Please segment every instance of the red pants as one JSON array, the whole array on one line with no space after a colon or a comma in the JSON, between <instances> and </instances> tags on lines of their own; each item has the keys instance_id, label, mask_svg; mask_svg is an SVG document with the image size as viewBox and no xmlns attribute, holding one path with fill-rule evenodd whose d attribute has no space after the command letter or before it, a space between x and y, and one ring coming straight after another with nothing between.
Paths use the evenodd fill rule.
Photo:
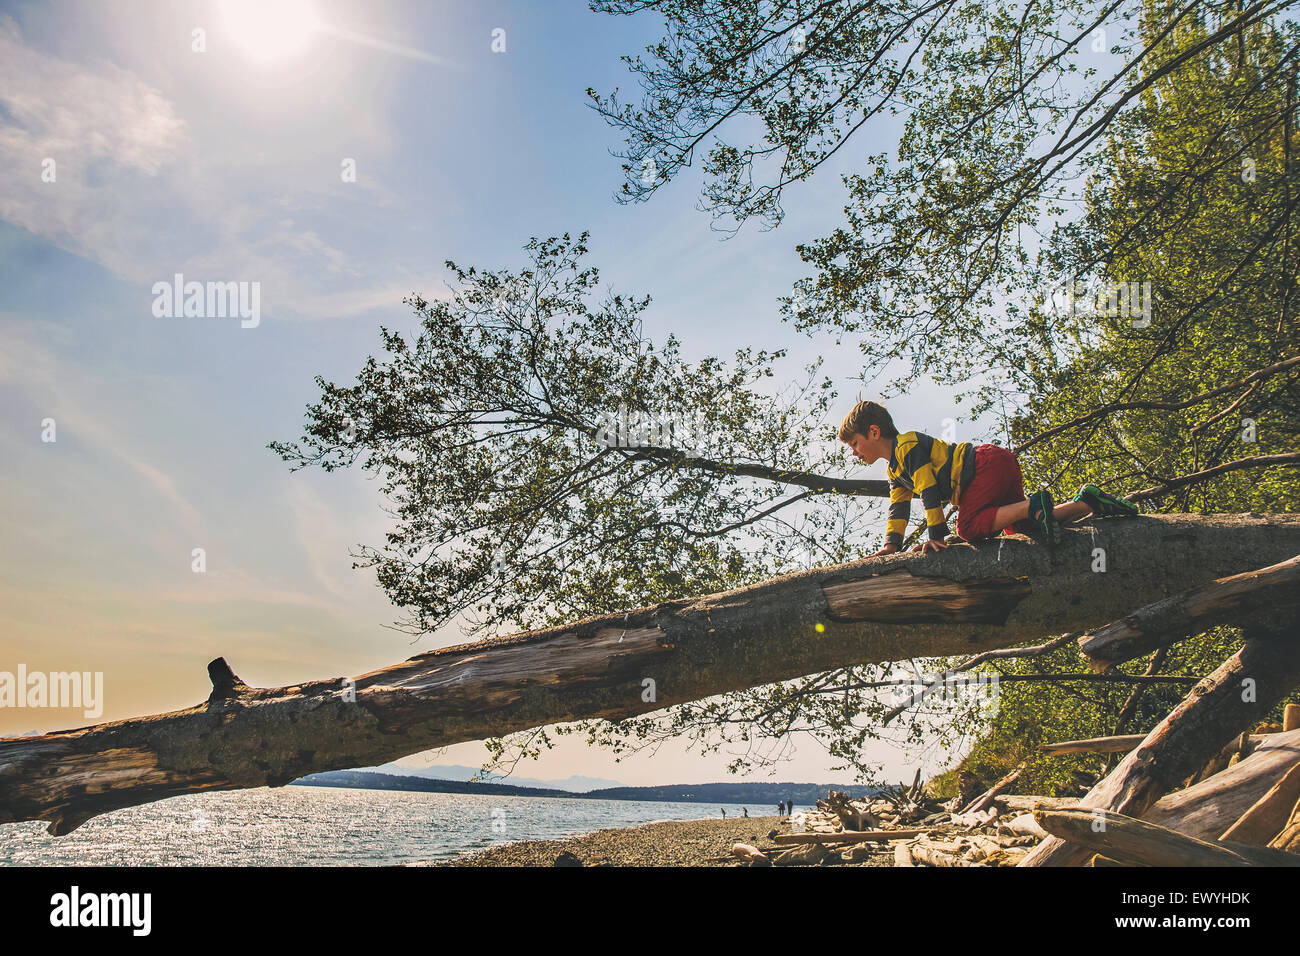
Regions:
<instances>
[{"instance_id":1,"label":"red pants","mask_svg":"<svg viewBox=\"0 0 1300 956\"><path fill-rule=\"evenodd\" d=\"M961 492L958 509L956 534L966 541L992 537L995 533L994 522L998 506L1016 504L1026 499L1021 469L1015 455L1003 447L990 444L982 444L974 447L975 461L974 476L969 486ZM1001 529L1009 534L1017 532L1015 526Z\"/></svg>"}]
</instances>

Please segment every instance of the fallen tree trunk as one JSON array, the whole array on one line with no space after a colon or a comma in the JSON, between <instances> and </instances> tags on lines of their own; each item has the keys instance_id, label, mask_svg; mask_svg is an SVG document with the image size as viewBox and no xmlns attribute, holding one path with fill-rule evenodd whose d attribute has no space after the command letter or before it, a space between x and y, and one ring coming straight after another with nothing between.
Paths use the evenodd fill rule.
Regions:
<instances>
[{"instance_id":1,"label":"fallen tree trunk","mask_svg":"<svg viewBox=\"0 0 1300 956\"><path fill-rule=\"evenodd\" d=\"M1013 811L1027 811L1037 808L1044 808L1053 809L1077 806L1082 797L1053 797L1037 795L999 795L993 801L995 805L1001 808Z\"/></svg>"},{"instance_id":2,"label":"fallen tree trunk","mask_svg":"<svg viewBox=\"0 0 1300 956\"><path fill-rule=\"evenodd\" d=\"M954 842L933 842L922 839L908 847L912 860L938 867L968 867L983 865L971 860L964 855L968 848L966 844Z\"/></svg>"},{"instance_id":3,"label":"fallen tree trunk","mask_svg":"<svg viewBox=\"0 0 1300 956\"><path fill-rule=\"evenodd\" d=\"M1122 735L1078 740L1064 741L1040 744L1040 752L1051 755L1059 755L1079 753L1121 753L1131 751L1145 739L1145 734Z\"/></svg>"},{"instance_id":4,"label":"fallen tree trunk","mask_svg":"<svg viewBox=\"0 0 1300 956\"><path fill-rule=\"evenodd\" d=\"M1048 832L1082 849L1084 860L1094 852L1121 863L1144 866L1300 866L1300 857L1278 850L1244 844L1203 841L1157 825L1105 810L1034 810L1034 819Z\"/></svg>"},{"instance_id":5,"label":"fallen tree trunk","mask_svg":"<svg viewBox=\"0 0 1300 956\"><path fill-rule=\"evenodd\" d=\"M1292 632L1292 621L1268 631L1257 629L1236 654L1200 683L1174 711L1148 734L1147 738L1077 804L1079 810L1107 810L1140 819L1159 798L1221 750L1223 740L1257 723L1300 682L1300 642ZM1020 865L1081 866L1090 854L1053 836L1043 841Z\"/></svg>"},{"instance_id":6,"label":"fallen tree trunk","mask_svg":"<svg viewBox=\"0 0 1300 956\"><path fill-rule=\"evenodd\" d=\"M846 666L1009 647L1051 634L1093 627L1194 584L1300 553L1300 514L1146 516L1107 523L1096 538L1109 552L1107 573L1093 572L1093 539L1083 530L1068 530L1054 550L1022 537L950 548L935 554L899 554L791 575L740 590L679 601L423 654L351 680L336 678L265 690L247 687L220 659L210 666L214 691L207 702L177 712L30 737L0 739L0 821L46 820L51 834L66 834L94 815L184 793L285 784L313 772L369 766L425 750L583 718L621 719L676 704Z\"/></svg>"}]
</instances>

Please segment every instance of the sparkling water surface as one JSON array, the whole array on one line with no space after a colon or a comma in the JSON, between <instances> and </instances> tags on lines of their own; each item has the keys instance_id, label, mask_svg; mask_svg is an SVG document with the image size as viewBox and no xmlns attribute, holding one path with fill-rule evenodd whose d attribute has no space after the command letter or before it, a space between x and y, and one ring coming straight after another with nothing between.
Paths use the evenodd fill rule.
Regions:
<instances>
[{"instance_id":1,"label":"sparkling water surface","mask_svg":"<svg viewBox=\"0 0 1300 956\"><path fill-rule=\"evenodd\" d=\"M319 865L388 865L450 858L497 843L534 839L556 839L611 827L623 827L658 821L718 818L724 806L729 818L741 816L740 805L474 795L290 786L181 796L101 815L63 838L47 836L44 823L0 824L0 865L91 865L114 866L183 865L270 866ZM751 816L773 815L775 808L750 805Z\"/></svg>"}]
</instances>

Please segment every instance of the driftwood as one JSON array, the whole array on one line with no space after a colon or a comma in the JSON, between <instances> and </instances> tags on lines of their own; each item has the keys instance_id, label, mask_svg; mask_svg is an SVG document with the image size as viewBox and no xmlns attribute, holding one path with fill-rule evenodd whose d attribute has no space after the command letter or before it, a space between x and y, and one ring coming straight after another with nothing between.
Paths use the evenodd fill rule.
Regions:
<instances>
[{"instance_id":1,"label":"driftwood","mask_svg":"<svg viewBox=\"0 0 1300 956\"><path fill-rule=\"evenodd\" d=\"M914 860L938 867L967 867L984 865L969 859L964 855L966 847L960 843L936 842L921 840L909 845L910 854Z\"/></svg>"},{"instance_id":2,"label":"driftwood","mask_svg":"<svg viewBox=\"0 0 1300 956\"><path fill-rule=\"evenodd\" d=\"M952 547L935 554L896 554L790 575L736 591L676 601L423 654L352 679L336 678L266 689L250 688L220 658L209 667L213 690L208 700L180 711L29 737L0 739L0 821L45 820L52 834L66 834L95 815L184 793L284 785L309 773L373 765L429 749L585 718L621 719L682 703L852 665L998 649L1101 624L1195 584L1289 558L1300 551L1300 514L1252 515L1148 515L1109 524L1103 537L1111 562L1108 574L1093 573L1091 534L1068 528L1055 550L1024 538Z\"/></svg>"},{"instance_id":3,"label":"driftwood","mask_svg":"<svg viewBox=\"0 0 1300 956\"><path fill-rule=\"evenodd\" d=\"M1082 797L1055 797L1036 795L1000 795L994 799L994 804L1006 810L1019 811L1028 811L1039 807L1052 809L1077 806Z\"/></svg>"},{"instance_id":4,"label":"driftwood","mask_svg":"<svg viewBox=\"0 0 1300 956\"><path fill-rule=\"evenodd\" d=\"M1040 745L1040 752L1051 755L1058 755L1080 753L1118 753L1131 751L1144 740L1146 735L1142 734L1129 734L1096 738L1046 743Z\"/></svg>"},{"instance_id":5,"label":"driftwood","mask_svg":"<svg viewBox=\"0 0 1300 956\"><path fill-rule=\"evenodd\" d=\"M988 807L995 797L1009 787L1018 779L1024 768L1023 764L1005 775L988 790L960 811L961 815L979 812Z\"/></svg>"},{"instance_id":6,"label":"driftwood","mask_svg":"<svg viewBox=\"0 0 1300 956\"><path fill-rule=\"evenodd\" d=\"M997 840L978 835L965 835L950 841L941 841L924 836L911 843L898 845L905 848L909 858L914 861L940 867L978 867L1011 865L1019 861L1028 851L1024 847L1005 844ZM908 865L900 852L895 850L895 865Z\"/></svg>"},{"instance_id":7,"label":"driftwood","mask_svg":"<svg viewBox=\"0 0 1300 956\"><path fill-rule=\"evenodd\" d=\"M825 800L817 800L817 806L833 813L838 817L844 830L851 831L870 829L874 828L878 822L874 815L854 806L852 800L847 793L831 790Z\"/></svg>"},{"instance_id":8,"label":"driftwood","mask_svg":"<svg viewBox=\"0 0 1300 956\"><path fill-rule=\"evenodd\" d=\"M1141 819L1202 839L1215 839L1250 809L1280 779L1300 760L1300 730L1283 733L1265 735L1248 758L1229 768L1188 788L1165 795L1145 813L1141 814Z\"/></svg>"},{"instance_id":9,"label":"driftwood","mask_svg":"<svg viewBox=\"0 0 1300 956\"><path fill-rule=\"evenodd\" d=\"M1080 753L1126 753L1136 748L1145 738L1146 734L1129 734L1080 740L1056 742L1039 745L1044 754L1057 755ZM1265 740L1266 734L1255 734L1249 737L1252 747Z\"/></svg>"},{"instance_id":10,"label":"driftwood","mask_svg":"<svg viewBox=\"0 0 1300 956\"><path fill-rule=\"evenodd\" d=\"M848 843L910 839L931 832L928 828L863 831L842 831L831 833L803 833L779 834L773 838L775 843L783 845L813 843Z\"/></svg>"},{"instance_id":11,"label":"driftwood","mask_svg":"<svg viewBox=\"0 0 1300 956\"><path fill-rule=\"evenodd\" d=\"M1026 812L1002 823L1002 826L1017 836L1032 836L1040 838L1045 837L1047 834L1034 818L1032 812Z\"/></svg>"},{"instance_id":12,"label":"driftwood","mask_svg":"<svg viewBox=\"0 0 1300 956\"><path fill-rule=\"evenodd\" d=\"M1231 827L1220 836L1220 841L1232 841L1256 845L1266 845L1288 825L1292 810L1300 799L1300 760Z\"/></svg>"},{"instance_id":13,"label":"driftwood","mask_svg":"<svg viewBox=\"0 0 1300 956\"><path fill-rule=\"evenodd\" d=\"M1081 848L1085 858L1089 852L1101 853L1118 862L1133 865L1162 866L1300 866L1300 857L1275 850L1243 844L1201 840L1147 822L1104 810L1034 810L1035 820L1048 832Z\"/></svg>"},{"instance_id":14,"label":"driftwood","mask_svg":"<svg viewBox=\"0 0 1300 956\"><path fill-rule=\"evenodd\" d=\"M930 811L921 800L920 768L919 768L910 787L901 782L895 787L887 785L877 791L876 797L889 803L900 821L912 821L927 815Z\"/></svg>"},{"instance_id":15,"label":"driftwood","mask_svg":"<svg viewBox=\"0 0 1300 956\"><path fill-rule=\"evenodd\" d=\"M1269 847L1286 851L1293 854L1300 854L1300 800L1298 800L1291 812L1290 820L1282 831L1268 843Z\"/></svg>"},{"instance_id":16,"label":"driftwood","mask_svg":"<svg viewBox=\"0 0 1300 956\"><path fill-rule=\"evenodd\" d=\"M905 842L895 843L894 850L894 866L899 867L914 867L915 865L910 849L910 844Z\"/></svg>"},{"instance_id":17,"label":"driftwood","mask_svg":"<svg viewBox=\"0 0 1300 956\"><path fill-rule=\"evenodd\" d=\"M1283 731L1288 731L1300 729L1300 704L1294 703L1288 703L1284 709Z\"/></svg>"},{"instance_id":18,"label":"driftwood","mask_svg":"<svg viewBox=\"0 0 1300 956\"><path fill-rule=\"evenodd\" d=\"M795 847L784 851L772 859L772 865L777 866L816 866L828 862L834 862L835 857L819 842Z\"/></svg>"},{"instance_id":19,"label":"driftwood","mask_svg":"<svg viewBox=\"0 0 1300 956\"><path fill-rule=\"evenodd\" d=\"M1198 634L1211 624L1228 619L1245 624L1254 616L1262 623L1275 617L1293 615L1300 610L1300 554L1272 566L1217 579L1211 583L1149 605L1078 639L1080 650L1097 671L1142 656L1156 649Z\"/></svg>"},{"instance_id":20,"label":"driftwood","mask_svg":"<svg viewBox=\"0 0 1300 956\"><path fill-rule=\"evenodd\" d=\"M1184 782L1184 786L1190 786L1235 765L1250 753L1254 745L1252 737L1244 731L1239 737L1228 744L1201 769L1187 778Z\"/></svg>"},{"instance_id":21,"label":"driftwood","mask_svg":"<svg viewBox=\"0 0 1300 956\"><path fill-rule=\"evenodd\" d=\"M732 855L747 862L761 864L766 864L770 862L769 858L757 848L751 845L743 843L736 843L733 847Z\"/></svg>"},{"instance_id":22,"label":"driftwood","mask_svg":"<svg viewBox=\"0 0 1300 956\"><path fill-rule=\"evenodd\" d=\"M951 814L951 822L961 827L970 828L990 826L1000 814L1000 809L995 806L984 810L980 810L964 813Z\"/></svg>"},{"instance_id":23,"label":"driftwood","mask_svg":"<svg viewBox=\"0 0 1300 956\"><path fill-rule=\"evenodd\" d=\"M1196 687L1170 715L1148 734L1147 738L1081 800L1078 808L1109 810L1139 819L1159 798L1221 748L1223 738L1257 724L1279 700L1285 698L1300 681L1300 641L1295 640L1291 621L1282 622L1267 631L1261 626L1248 631L1244 646ZM1085 849L1049 836L1020 864L1024 866L1053 865L1082 865L1089 855Z\"/></svg>"}]
</instances>

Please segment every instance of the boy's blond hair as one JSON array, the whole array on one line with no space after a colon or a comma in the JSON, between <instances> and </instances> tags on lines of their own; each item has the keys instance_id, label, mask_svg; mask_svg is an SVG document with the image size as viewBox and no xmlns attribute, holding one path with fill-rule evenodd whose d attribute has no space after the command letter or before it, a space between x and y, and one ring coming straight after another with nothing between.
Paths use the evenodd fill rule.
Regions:
<instances>
[{"instance_id":1,"label":"boy's blond hair","mask_svg":"<svg viewBox=\"0 0 1300 956\"><path fill-rule=\"evenodd\" d=\"M859 401L843 419L839 428L838 439L847 443L854 433L868 438L868 430L872 424L878 426L882 438L894 438L898 433L889 413L883 406L875 402Z\"/></svg>"}]
</instances>

